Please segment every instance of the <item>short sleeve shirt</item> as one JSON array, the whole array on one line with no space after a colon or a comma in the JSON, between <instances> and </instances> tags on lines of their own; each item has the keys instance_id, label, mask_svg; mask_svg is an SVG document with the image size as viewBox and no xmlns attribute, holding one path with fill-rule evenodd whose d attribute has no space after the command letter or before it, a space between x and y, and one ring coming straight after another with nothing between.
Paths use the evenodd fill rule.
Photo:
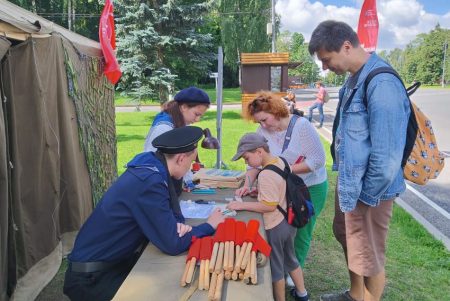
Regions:
<instances>
[{"instance_id":1,"label":"short sleeve shirt","mask_svg":"<svg viewBox=\"0 0 450 301\"><path fill-rule=\"evenodd\" d=\"M263 215L264 224L266 230L271 229L278 225L284 218L283 214L275 206L280 205L284 209L286 209L286 182L280 175L273 171L269 170L262 170L258 177L258 201L263 203L269 206L274 206L275 210L271 212L265 213ZM269 163L275 165L283 170L285 166L283 161L278 157L276 162Z\"/></svg>"}]
</instances>

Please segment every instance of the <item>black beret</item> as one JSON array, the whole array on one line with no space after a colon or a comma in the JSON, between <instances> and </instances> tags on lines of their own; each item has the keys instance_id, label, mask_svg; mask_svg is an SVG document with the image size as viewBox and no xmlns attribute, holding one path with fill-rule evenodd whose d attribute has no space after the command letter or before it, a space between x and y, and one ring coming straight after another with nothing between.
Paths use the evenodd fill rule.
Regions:
<instances>
[{"instance_id":1,"label":"black beret","mask_svg":"<svg viewBox=\"0 0 450 301\"><path fill-rule=\"evenodd\" d=\"M203 137L203 132L201 128L194 126L186 126L184 127L176 128L162 134L154 139L152 143L153 146L163 153L169 154L173 154L184 153L189 152L197 148L197 143Z\"/></svg>"},{"instance_id":2,"label":"black beret","mask_svg":"<svg viewBox=\"0 0 450 301\"><path fill-rule=\"evenodd\" d=\"M208 105L211 103L209 97L206 92L198 88L194 87L190 87L182 90L175 95L174 99L176 102L183 103L195 103Z\"/></svg>"}]
</instances>

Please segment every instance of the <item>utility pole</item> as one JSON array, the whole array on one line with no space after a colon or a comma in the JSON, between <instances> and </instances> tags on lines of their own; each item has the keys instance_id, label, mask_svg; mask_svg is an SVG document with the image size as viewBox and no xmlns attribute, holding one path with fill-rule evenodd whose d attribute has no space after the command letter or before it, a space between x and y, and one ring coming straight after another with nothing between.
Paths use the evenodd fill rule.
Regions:
<instances>
[{"instance_id":1,"label":"utility pole","mask_svg":"<svg viewBox=\"0 0 450 301\"><path fill-rule=\"evenodd\" d=\"M446 58L446 53L448 46L447 39L444 44L444 54L443 63L442 80L442 88L446 87L445 86L445 74Z\"/></svg>"},{"instance_id":2,"label":"utility pole","mask_svg":"<svg viewBox=\"0 0 450 301\"><path fill-rule=\"evenodd\" d=\"M274 53L276 52L275 39L276 41L275 24L275 0L272 0L271 15L272 34L272 53Z\"/></svg>"},{"instance_id":3,"label":"utility pole","mask_svg":"<svg viewBox=\"0 0 450 301\"><path fill-rule=\"evenodd\" d=\"M68 28L71 32L72 28L72 19L71 14L72 10L71 6L72 2L71 0L68 0L67 5L67 9L68 15L67 13L68 23Z\"/></svg>"}]
</instances>

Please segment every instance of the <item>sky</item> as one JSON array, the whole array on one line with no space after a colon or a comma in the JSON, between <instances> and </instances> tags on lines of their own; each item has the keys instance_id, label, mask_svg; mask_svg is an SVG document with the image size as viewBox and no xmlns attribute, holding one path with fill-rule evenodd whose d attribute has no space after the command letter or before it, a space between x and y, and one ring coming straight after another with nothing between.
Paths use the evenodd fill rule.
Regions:
<instances>
[{"instance_id":1,"label":"sky","mask_svg":"<svg viewBox=\"0 0 450 301\"><path fill-rule=\"evenodd\" d=\"M402 49L420 33L428 33L439 23L441 27L450 29L450 0L377 0L377 8L379 24L379 29L377 51L398 48ZM312 32L317 25L322 21L332 19L347 22L356 32L358 23L359 16L363 0L277 0L275 8L277 14L281 15L281 31L287 30L302 33L308 42Z\"/></svg>"}]
</instances>

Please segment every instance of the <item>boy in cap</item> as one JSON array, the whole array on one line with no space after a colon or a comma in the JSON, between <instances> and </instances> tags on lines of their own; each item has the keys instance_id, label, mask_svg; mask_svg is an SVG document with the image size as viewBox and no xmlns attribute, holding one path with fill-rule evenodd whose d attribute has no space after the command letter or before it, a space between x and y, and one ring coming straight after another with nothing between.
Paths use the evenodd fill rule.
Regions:
<instances>
[{"instance_id":1,"label":"boy in cap","mask_svg":"<svg viewBox=\"0 0 450 301\"><path fill-rule=\"evenodd\" d=\"M205 223L192 227L185 224L171 178L180 179L190 167L197 154L197 144L202 136L202 129L191 126L174 129L159 136L153 142L157 152L148 152L139 154L127 164L127 169L106 192L78 233L72 252L68 257L69 261L64 284L64 293L72 300L111 300L134 265L144 247L149 241L163 252L172 255L180 254L188 249L194 236L201 237L213 234L216 227L224 218L219 210L214 211Z\"/></svg>"},{"instance_id":2,"label":"boy in cap","mask_svg":"<svg viewBox=\"0 0 450 301\"><path fill-rule=\"evenodd\" d=\"M277 204L286 210L286 182L280 175L270 170L262 170L258 176L257 189L258 187L258 202L240 202L236 201L230 202L227 206L228 209L237 210L247 210L262 213L269 244L273 247L270 259L274 298L277 301L285 301L285 282L284 275L288 272L296 286L291 291L292 297L297 301L308 301L309 297L305 288L304 283L303 273L295 254L294 247L294 240L296 233L296 229L287 223L282 213L277 208ZM262 135L255 133L247 133L240 140L238 145L237 152L232 159L234 161L243 158L248 165L255 168L262 167L272 164L284 170L285 166L282 160L278 157L271 155L267 141Z\"/></svg>"}]
</instances>

